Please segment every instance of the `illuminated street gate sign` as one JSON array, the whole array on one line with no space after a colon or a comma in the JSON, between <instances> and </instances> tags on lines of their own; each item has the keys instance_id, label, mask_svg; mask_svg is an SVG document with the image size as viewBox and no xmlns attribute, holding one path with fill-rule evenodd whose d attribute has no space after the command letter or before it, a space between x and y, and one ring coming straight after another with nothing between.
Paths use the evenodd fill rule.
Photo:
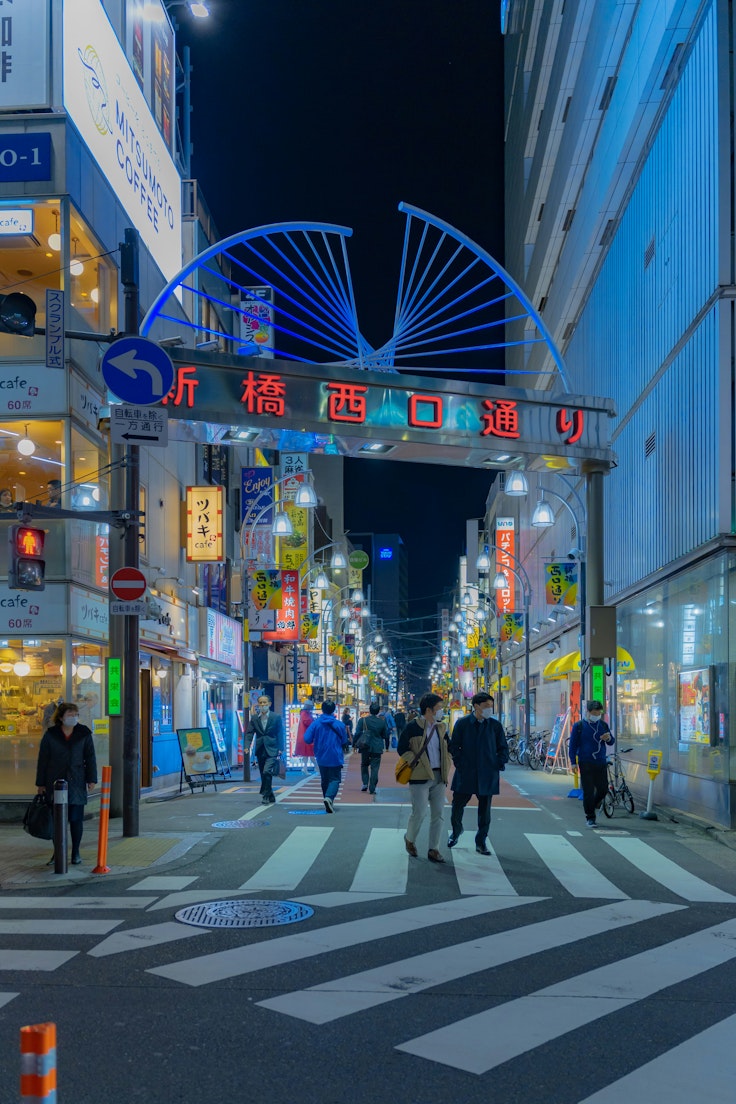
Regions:
<instances>
[{"instance_id":1,"label":"illuminated street gate sign","mask_svg":"<svg viewBox=\"0 0 736 1104\"><path fill-rule=\"evenodd\" d=\"M454 381L447 382L395 373L356 370L342 366L307 364L202 353L184 356L178 349L173 357L176 379L164 401L174 428L176 418L202 424L199 435L203 441L227 438L245 440L257 447L338 453L342 455L389 455L393 459L508 468L538 466L555 457L564 457L574 469L586 460L608 465L612 458L609 446L609 420L615 415L611 400ZM199 433L190 427L180 435L190 440Z\"/></svg>"}]
</instances>

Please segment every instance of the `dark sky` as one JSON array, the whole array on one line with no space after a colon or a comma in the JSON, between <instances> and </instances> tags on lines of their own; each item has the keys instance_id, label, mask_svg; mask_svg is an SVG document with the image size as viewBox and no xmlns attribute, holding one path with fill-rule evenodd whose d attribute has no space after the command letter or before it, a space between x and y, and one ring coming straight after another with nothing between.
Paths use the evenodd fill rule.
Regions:
<instances>
[{"instance_id":1,"label":"dark sky","mask_svg":"<svg viewBox=\"0 0 736 1104\"><path fill-rule=\"evenodd\" d=\"M193 167L221 235L279 220L319 220L353 227L349 250L362 331L375 346L384 342L391 332L404 224L396 206L403 199L451 223L503 260L502 53L498 3L491 0L238 0L211 0L211 19L198 21L179 8L180 44L188 41L192 52ZM463 469L358 460L346 462L346 528L402 533L409 549L411 611L414 616L434 612L437 595L455 582L458 555L464 548L464 518L482 514L490 478L488 473Z\"/></svg>"}]
</instances>

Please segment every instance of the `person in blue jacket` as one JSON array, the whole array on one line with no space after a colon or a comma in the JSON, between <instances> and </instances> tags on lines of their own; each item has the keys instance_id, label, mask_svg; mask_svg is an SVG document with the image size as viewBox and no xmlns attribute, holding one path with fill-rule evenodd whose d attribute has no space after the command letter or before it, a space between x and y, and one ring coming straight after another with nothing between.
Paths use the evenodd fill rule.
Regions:
<instances>
[{"instance_id":1,"label":"person in blue jacket","mask_svg":"<svg viewBox=\"0 0 736 1104\"><path fill-rule=\"evenodd\" d=\"M344 750L349 746L349 742L346 728L334 715L336 705L334 701L324 700L321 706L321 716L314 720L304 735L304 743L313 745L315 758L319 769L325 809L329 813L334 813L334 800L338 793L344 761Z\"/></svg>"},{"instance_id":2,"label":"person in blue jacket","mask_svg":"<svg viewBox=\"0 0 736 1104\"><path fill-rule=\"evenodd\" d=\"M573 767L578 763L583 794L583 805L587 827L592 828L596 827L596 811L602 803L608 788L606 757L606 749L616 741L608 725L603 719L603 706L600 701L592 700L586 703L586 717L572 725L569 747L570 762Z\"/></svg>"}]
</instances>

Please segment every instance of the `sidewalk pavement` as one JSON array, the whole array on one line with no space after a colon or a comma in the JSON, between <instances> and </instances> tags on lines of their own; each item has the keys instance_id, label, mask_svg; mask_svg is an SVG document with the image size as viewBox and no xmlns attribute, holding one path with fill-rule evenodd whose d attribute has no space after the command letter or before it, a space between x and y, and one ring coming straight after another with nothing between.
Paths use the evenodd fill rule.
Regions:
<instances>
[{"instance_id":1,"label":"sidewalk pavement","mask_svg":"<svg viewBox=\"0 0 736 1104\"><path fill-rule=\"evenodd\" d=\"M156 790L141 799L139 814L139 836L123 838L121 818L111 821L107 856L108 874L96 875L99 817L96 810L85 823L80 866L69 866L67 875L58 875L47 864L53 849L50 843L34 839L24 832L21 824L0 824L0 890L32 888L96 881L102 883L105 878L170 868L186 857L187 863L197 859L220 841L227 830L216 827L221 821L249 820L258 815L266 815L275 807L261 805L259 782L256 771L255 781L245 782L237 778L219 782L217 791L211 786L201 791ZM394 781L395 751L383 754L376 796L361 791L360 756L356 751L347 757L337 806L410 805L409 788ZM275 790L278 803L295 807L314 808L320 804L319 774L293 769ZM523 794L527 773L520 768L508 771L501 781L501 792L494 800L494 810L506 808L534 808L537 803ZM655 807L662 825L676 825L699 829L710 837L736 850L736 833L678 812ZM544 787L545 796L555 800L566 797L574 784L570 775L536 772L534 776Z\"/></svg>"}]
</instances>

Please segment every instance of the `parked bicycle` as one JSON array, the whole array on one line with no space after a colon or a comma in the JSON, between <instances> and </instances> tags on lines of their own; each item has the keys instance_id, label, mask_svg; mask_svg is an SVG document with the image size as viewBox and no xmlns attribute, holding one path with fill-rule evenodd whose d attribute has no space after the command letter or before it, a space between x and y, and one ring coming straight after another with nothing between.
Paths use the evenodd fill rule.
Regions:
<instances>
[{"instance_id":1,"label":"parked bicycle","mask_svg":"<svg viewBox=\"0 0 736 1104\"><path fill-rule=\"evenodd\" d=\"M509 761L513 763L519 763L518 753L520 738L519 732L508 728L506 734L509 757Z\"/></svg>"},{"instance_id":2,"label":"parked bicycle","mask_svg":"<svg viewBox=\"0 0 736 1104\"><path fill-rule=\"evenodd\" d=\"M620 755L630 753L633 748L626 748L620 754L617 750L607 763L608 777L608 789L603 802L603 813L609 818L613 817L614 811L617 806L621 806L631 815L634 811L634 799L628 787L623 770Z\"/></svg>"}]
</instances>

